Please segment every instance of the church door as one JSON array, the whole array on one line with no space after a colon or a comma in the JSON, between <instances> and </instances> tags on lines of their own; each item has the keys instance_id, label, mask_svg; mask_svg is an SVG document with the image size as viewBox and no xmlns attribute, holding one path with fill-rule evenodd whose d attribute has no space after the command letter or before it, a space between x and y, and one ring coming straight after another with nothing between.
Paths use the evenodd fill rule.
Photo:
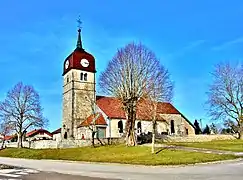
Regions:
<instances>
[{"instance_id":1,"label":"church door","mask_svg":"<svg viewBox=\"0 0 243 180\"><path fill-rule=\"evenodd\" d=\"M105 134L106 128L100 127L98 127L97 130L97 138L105 138Z\"/></svg>"}]
</instances>

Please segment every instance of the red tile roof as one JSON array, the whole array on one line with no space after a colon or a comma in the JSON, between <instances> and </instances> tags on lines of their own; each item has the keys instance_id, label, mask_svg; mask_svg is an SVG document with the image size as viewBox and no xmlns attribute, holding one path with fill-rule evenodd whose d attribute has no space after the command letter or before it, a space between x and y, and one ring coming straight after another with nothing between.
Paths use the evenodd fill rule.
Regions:
<instances>
[{"instance_id":1,"label":"red tile roof","mask_svg":"<svg viewBox=\"0 0 243 180\"><path fill-rule=\"evenodd\" d=\"M8 135L3 138L6 140L10 140L16 137L16 135Z\"/></svg>"},{"instance_id":2,"label":"red tile roof","mask_svg":"<svg viewBox=\"0 0 243 180\"><path fill-rule=\"evenodd\" d=\"M48 134L46 135L52 136L52 134L48 131L44 129L38 129L36 130L37 129L33 130L27 133L26 136L27 137L31 137L42 132Z\"/></svg>"},{"instance_id":3,"label":"red tile roof","mask_svg":"<svg viewBox=\"0 0 243 180\"><path fill-rule=\"evenodd\" d=\"M96 102L100 109L110 118L118 118L125 119L125 113L123 109L122 108L122 104L117 98L111 97L97 96L96 98Z\"/></svg>"},{"instance_id":4,"label":"red tile roof","mask_svg":"<svg viewBox=\"0 0 243 180\"><path fill-rule=\"evenodd\" d=\"M96 97L96 102L99 107L109 118L118 119L126 119L125 113L123 109L122 110L122 105L121 101L117 98L113 97L97 96ZM158 102L157 105L157 114L156 116L157 120L165 121L160 114L178 114L182 116L193 128L195 126L181 113L170 103L164 102ZM142 120L151 120L151 110L149 110L148 102L142 101L140 101L137 108L137 119Z\"/></svg>"},{"instance_id":5,"label":"red tile roof","mask_svg":"<svg viewBox=\"0 0 243 180\"><path fill-rule=\"evenodd\" d=\"M96 113L94 116L94 114L89 116L86 120L81 123L78 127L82 127L91 125L93 120L97 117L97 119L95 121L95 125L107 125L105 120L102 114L100 113Z\"/></svg>"},{"instance_id":6,"label":"red tile roof","mask_svg":"<svg viewBox=\"0 0 243 180\"><path fill-rule=\"evenodd\" d=\"M110 118L113 118L126 119L125 113L123 109L122 108L122 103L117 98L111 97L97 96L97 101L96 99L97 104L102 111ZM157 104L157 114L180 114L180 113L173 105L169 103L160 102L158 103ZM145 120L149 119L151 112L148 107L148 103L144 101L140 101L138 105L137 114L137 119Z\"/></svg>"},{"instance_id":7,"label":"red tile roof","mask_svg":"<svg viewBox=\"0 0 243 180\"><path fill-rule=\"evenodd\" d=\"M3 139L6 140L10 140L17 137L17 134L9 135L5 135L5 136L1 134L0 140L1 139L5 138Z\"/></svg>"}]
</instances>

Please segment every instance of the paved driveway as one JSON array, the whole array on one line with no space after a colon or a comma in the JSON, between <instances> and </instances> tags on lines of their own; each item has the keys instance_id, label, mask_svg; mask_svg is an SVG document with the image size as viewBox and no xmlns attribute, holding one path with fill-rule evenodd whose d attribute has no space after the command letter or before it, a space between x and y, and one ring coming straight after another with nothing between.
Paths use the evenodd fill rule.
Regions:
<instances>
[{"instance_id":1,"label":"paved driveway","mask_svg":"<svg viewBox=\"0 0 243 180\"><path fill-rule=\"evenodd\" d=\"M32 168L40 171L53 172L75 175L84 176L106 178L115 179L129 179L150 180L154 179L155 180L159 179L168 180L211 180L243 180L243 160L227 161L226 163L202 165L179 167L158 167L136 166L127 165L111 164L86 163L72 162L63 161L43 160L30 160L22 159L0 158L0 163L17 166L20 166L28 168Z\"/></svg>"}]
</instances>

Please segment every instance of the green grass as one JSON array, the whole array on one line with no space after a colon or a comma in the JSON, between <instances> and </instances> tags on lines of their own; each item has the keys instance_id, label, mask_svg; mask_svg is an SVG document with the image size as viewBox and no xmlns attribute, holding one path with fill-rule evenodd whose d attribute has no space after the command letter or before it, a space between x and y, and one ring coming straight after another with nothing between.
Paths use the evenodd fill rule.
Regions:
<instances>
[{"instance_id":1,"label":"green grass","mask_svg":"<svg viewBox=\"0 0 243 180\"><path fill-rule=\"evenodd\" d=\"M66 160L78 161L99 162L119 163L128 164L132 164L155 165L170 165L191 164L204 162L208 162L222 160L235 159L236 157L232 155L225 155L209 154L194 152L190 152L175 150L169 150L167 149L163 150L157 154L151 154L151 149L148 147L127 147L121 145L117 146L107 146L94 148L90 147L75 148L69 149L47 149L43 150L25 149L8 148L0 151L0 156L7 157L19 158L38 159L43 159Z\"/></svg>"},{"instance_id":2,"label":"green grass","mask_svg":"<svg viewBox=\"0 0 243 180\"><path fill-rule=\"evenodd\" d=\"M168 143L166 144L174 145L190 147L203 148L208 149L223 150L237 152L243 152L243 140L223 140L219 141L203 142L199 142L183 143Z\"/></svg>"}]
</instances>

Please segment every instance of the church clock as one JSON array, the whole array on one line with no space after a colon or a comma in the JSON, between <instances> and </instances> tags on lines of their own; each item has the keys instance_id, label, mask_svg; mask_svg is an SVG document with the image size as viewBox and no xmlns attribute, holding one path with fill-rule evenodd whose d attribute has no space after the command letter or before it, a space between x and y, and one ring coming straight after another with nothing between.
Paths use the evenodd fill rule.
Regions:
<instances>
[{"instance_id":1,"label":"church clock","mask_svg":"<svg viewBox=\"0 0 243 180\"><path fill-rule=\"evenodd\" d=\"M89 61L86 59L82 59L80 62L80 64L84 67L88 67L89 65Z\"/></svg>"},{"instance_id":2,"label":"church clock","mask_svg":"<svg viewBox=\"0 0 243 180\"><path fill-rule=\"evenodd\" d=\"M69 60L67 60L65 64L65 68L66 70L69 66Z\"/></svg>"}]
</instances>

